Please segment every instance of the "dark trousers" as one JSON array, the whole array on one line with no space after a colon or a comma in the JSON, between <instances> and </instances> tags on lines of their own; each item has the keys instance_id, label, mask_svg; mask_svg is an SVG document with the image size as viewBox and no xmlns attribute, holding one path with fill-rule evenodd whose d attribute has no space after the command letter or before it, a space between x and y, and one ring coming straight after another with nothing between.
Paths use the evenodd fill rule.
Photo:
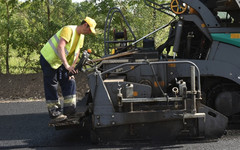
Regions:
<instances>
[{"instance_id":1,"label":"dark trousers","mask_svg":"<svg viewBox=\"0 0 240 150\"><path fill-rule=\"evenodd\" d=\"M60 85L61 89L64 99L68 99L68 100L75 97L76 100L76 83L74 79L69 79L68 72L63 65L56 69L51 68L50 64L46 61L44 57L41 54L40 58L40 62L43 73L44 84L44 88L46 101L48 105L48 109L49 109L53 110L49 112L51 117L52 116L56 116L58 115L58 113L55 115L53 111L60 111L59 105L56 104L60 104L59 101L57 89L58 87L58 82ZM69 104L66 107L72 106L74 110L76 106L76 104ZM53 105L55 104L58 106L57 107ZM54 108L58 108L55 110L54 109Z\"/></svg>"}]
</instances>

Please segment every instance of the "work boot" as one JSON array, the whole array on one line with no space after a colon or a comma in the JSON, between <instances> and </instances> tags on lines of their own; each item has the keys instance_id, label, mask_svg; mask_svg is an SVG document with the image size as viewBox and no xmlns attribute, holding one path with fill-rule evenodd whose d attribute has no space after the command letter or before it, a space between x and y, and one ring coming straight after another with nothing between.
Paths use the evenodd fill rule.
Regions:
<instances>
[{"instance_id":1,"label":"work boot","mask_svg":"<svg viewBox=\"0 0 240 150\"><path fill-rule=\"evenodd\" d=\"M61 122L67 119L67 116L65 115L61 115L63 114L60 115L55 117L50 120L50 124L53 124Z\"/></svg>"}]
</instances>

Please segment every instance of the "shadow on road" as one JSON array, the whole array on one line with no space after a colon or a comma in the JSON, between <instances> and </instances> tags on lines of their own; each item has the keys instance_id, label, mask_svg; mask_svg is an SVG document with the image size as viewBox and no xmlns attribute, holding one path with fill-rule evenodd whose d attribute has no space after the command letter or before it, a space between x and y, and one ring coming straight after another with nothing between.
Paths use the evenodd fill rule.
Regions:
<instances>
[{"instance_id":1,"label":"shadow on road","mask_svg":"<svg viewBox=\"0 0 240 150\"><path fill-rule=\"evenodd\" d=\"M87 142L86 141L82 135L82 131L81 133L79 129L56 130L53 128L48 126L48 117L47 113L44 113L40 114L30 114L14 115L10 115L0 116L0 148L7 148L5 149L20 147L48 147L63 146L61 145L67 146L67 145L71 146L77 144L84 144Z\"/></svg>"}]
</instances>

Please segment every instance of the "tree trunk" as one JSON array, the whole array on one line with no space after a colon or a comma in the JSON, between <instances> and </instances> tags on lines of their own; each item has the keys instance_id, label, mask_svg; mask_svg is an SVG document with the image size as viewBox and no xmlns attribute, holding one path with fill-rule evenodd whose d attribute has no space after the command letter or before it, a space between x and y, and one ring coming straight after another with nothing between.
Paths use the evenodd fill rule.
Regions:
<instances>
[{"instance_id":1,"label":"tree trunk","mask_svg":"<svg viewBox=\"0 0 240 150\"><path fill-rule=\"evenodd\" d=\"M46 0L47 9L48 21L48 27L50 27L50 5L49 7L50 3L49 5L49 0Z\"/></svg>"},{"instance_id":2,"label":"tree trunk","mask_svg":"<svg viewBox=\"0 0 240 150\"><path fill-rule=\"evenodd\" d=\"M7 34L6 49L6 60L5 58L6 62L6 74L9 74L9 47L10 43L9 45L10 33L10 26L9 28L10 18L9 9L8 2L6 2L7 12Z\"/></svg>"}]
</instances>

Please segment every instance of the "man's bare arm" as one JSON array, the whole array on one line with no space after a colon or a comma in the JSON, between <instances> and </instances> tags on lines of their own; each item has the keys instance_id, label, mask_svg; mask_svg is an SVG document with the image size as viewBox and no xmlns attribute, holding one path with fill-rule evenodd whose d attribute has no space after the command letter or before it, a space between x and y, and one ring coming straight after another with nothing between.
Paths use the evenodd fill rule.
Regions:
<instances>
[{"instance_id":1,"label":"man's bare arm","mask_svg":"<svg viewBox=\"0 0 240 150\"><path fill-rule=\"evenodd\" d=\"M80 52L78 52L75 60L74 61L73 66L75 66L78 60L80 53L81 50L78 51Z\"/></svg>"},{"instance_id":2,"label":"man's bare arm","mask_svg":"<svg viewBox=\"0 0 240 150\"><path fill-rule=\"evenodd\" d=\"M65 49L64 49L67 43L63 38L60 38L60 40L57 48L59 56L64 66L68 71L72 73L76 73L76 70L75 72L74 67L69 65L66 58Z\"/></svg>"}]
</instances>

